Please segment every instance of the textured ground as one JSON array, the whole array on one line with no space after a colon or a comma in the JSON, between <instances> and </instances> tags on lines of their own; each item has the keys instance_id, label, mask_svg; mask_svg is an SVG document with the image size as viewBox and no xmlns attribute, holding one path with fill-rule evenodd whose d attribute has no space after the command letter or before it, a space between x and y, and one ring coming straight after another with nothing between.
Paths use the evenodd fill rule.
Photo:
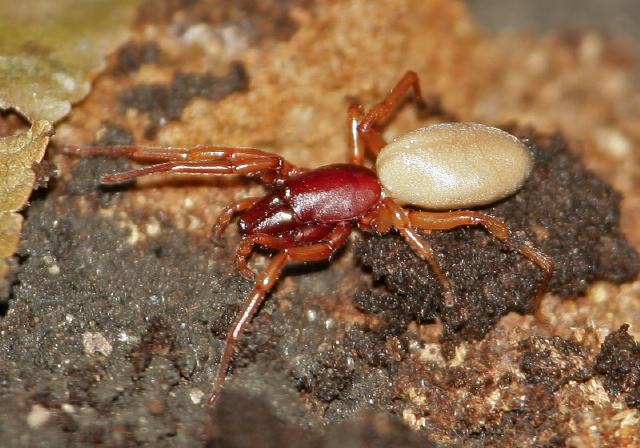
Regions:
<instances>
[{"instance_id":1,"label":"textured ground","mask_svg":"<svg viewBox=\"0 0 640 448\"><path fill-rule=\"evenodd\" d=\"M640 206L639 120L638 85L634 81L635 50L591 33L538 36L519 33L488 35L477 29L460 2L447 0L241 1L222 8L218 0L143 4L132 40L115 55L87 98L58 129L48 162L56 164L59 176L31 198L13 290L0 322L0 434L9 446L343 446L627 446L638 441L640 386L640 286L637 280ZM238 234L230 227L223 247L210 243L210 229L218 212L231 200L264 192L257 183L235 178L215 179L149 178L121 186L99 187L101 175L128 169L129 161L94 157L78 160L60 153L70 143L253 146L280 153L299 165L314 166L344 160L347 146L345 123L347 105L356 100L370 106L409 68L419 72L426 94L441 97L444 107L460 119L507 127L530 145L536 160L534 175L520 193L488 209L556 259L558 269L537 319L531 313L531 295L542 275L536 267L477 228L428 235L453 281L460 301L444 312L435 281L398 237L358 235L333 263L291 267L254 321L233 362L234 369L216 406L203 405L215 374L227 328L252 287L232 266ZM407 104L385 127L388 137L427 123ZM1 118L11 130L20 126L10 114ZM267 260L259 254L252 263L259 269Z\"/></svg>"}]
</instances>

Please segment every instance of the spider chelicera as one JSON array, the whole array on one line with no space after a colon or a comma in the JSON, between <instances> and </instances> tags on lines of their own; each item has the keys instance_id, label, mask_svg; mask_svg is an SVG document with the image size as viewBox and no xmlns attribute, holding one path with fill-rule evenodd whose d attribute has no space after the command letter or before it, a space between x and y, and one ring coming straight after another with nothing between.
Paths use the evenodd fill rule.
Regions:
<instances>
[{"instance_id":1,"label":"spider chelicera","mask_svg":"<svg viewBox=\"0 0 640 448\"><path fill-rule=\"evenodd\" d=\"M436 275L443 290L445 306L452 306L455 300L452 285L439 266L432 249L417 230L445 230L465 226L481 226L544 270L545 276L537 290L535 310L546 289L553 271L553 260L526 241L515 239L506 223L480 212L460 209L494 202L515 192L527 180L531 167L530 151L514 137L498 129L477 124L449 123L422 128L387 144L376 127L394 108L409 90L413 89L415 102L420 107L426 107L416 73L409 71L386 97L367 112L357 103L348 109L350 144L349 163L334 164L312 169L298 168L278 155L257 149L208 146L191 148L111 147L66 147L66 153L85 155L95 154L118 155L158 163L130 171L106 176L101 182L116 183L143 176L166 172L193 174L232 174L256 176L271 189L262 197L245 198L232 203L222 211L213 229L214 239L218 240L234 216L240 214L238 222L242 237L237 250L236 266L245 277L255 280L255 286L229 331L209 403L213 405L221 391L236 344L268 293L274 286L287 262L292 261L308 262L330 259L347 240L355 225L366 232L383 233L396 230L429 265ZM274 253L266 268L257 276L247 265L255 246L271 249ZM367 150L378 159L375 171L364 165ZM431 211L403 208L404 204L444 211Z\"/></svg>"}]
</instances>

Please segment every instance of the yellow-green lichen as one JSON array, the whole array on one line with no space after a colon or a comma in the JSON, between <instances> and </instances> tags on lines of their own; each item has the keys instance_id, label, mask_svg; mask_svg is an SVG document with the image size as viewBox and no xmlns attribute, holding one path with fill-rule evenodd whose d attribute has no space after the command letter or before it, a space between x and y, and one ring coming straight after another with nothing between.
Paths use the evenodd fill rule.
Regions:
<instances>
[{"instance_id":1,"label":"yellow-green lichen","mask_svg":"<svg viewBox=\"0 0 640 448\"><path fill-rule=\"evenodd\" d=\"M57 0L53 2L46 0L26 0L21 2L0 2L0 103L0 108L15 108L33 122L40 120L58 121L70 111L70 104L83 98L89 91L91 78L102 68L105 55L123 41L127 34L127 25L138 2L133 0Z\"/></svg>"}]
</instances>

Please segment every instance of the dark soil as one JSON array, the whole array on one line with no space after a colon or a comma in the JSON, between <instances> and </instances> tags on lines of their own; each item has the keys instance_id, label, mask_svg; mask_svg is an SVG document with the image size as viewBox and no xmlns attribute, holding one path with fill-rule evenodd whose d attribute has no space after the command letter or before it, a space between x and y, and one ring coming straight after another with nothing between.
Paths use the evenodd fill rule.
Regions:
<instances>
[{"instance_id":1,"label":"dark soil","mask_svg":"<svg viewBox=\"0 0 640 448\"><path fill-rule=\"evenodd\" d=\"M128 242L133 236L113 213L134 187L95 187L101 173L124 169L123 161L92 157L80 160L69 179L60 179L49 191L36 196L28 210L17 280L0 335L1 432L8 434L28 433L29 446L141 445L156 446L268 446L338 446L347 437L354 438L353 446L371 446L372 440L392 446L424 446L427 441L390 416L410 410L401 398L416 388L433 391L432 403L453 402L450 395L466 389L478 397L506 388L529 397L528 406L476 434L475 414L465 414L456 430L460 437L480 437L486 444L497 432L559 432L553 419L555 394L570 381L581 382L602 374L612 395L624 393L629 406L637 406L637 347L623 329L608 339L594 369L595 354L574 341L535 337L522 339L511 365L525 375L522 383L514 373L504 372L496 384L491 364L504 333L493 325L507 311L529 312L541 271L518 254L508 250L480 229L465 229L428 235L457 290L456 313L442 310L437 282L408 246L394 235L368 237L357 245L364 260L387 285L387 293L373 294L338 285L358 285L370 275L363 270L297 269L295 290L279 297L291 303L286 311L278 305L277 295L267 302L238 349L233 374L214 409L201 405L210 389L227 328L252 286L233 267L233 248L194 243L193 237L160 217L161 230L137 243ZM638 258L618 231L618 194L580 166L561 137L544 137L531 132L525 135L537 156L534 176L521 192L486 212L505 218L520 238L529 238L556 259L557 269L550 290L570 298L582 292L589 282L599 279L621 282L637 274ZM438 318L444 323L443 339L448 343L491 335L473 349L479 359L458 367L421 362L410 353L422 344L418 336L407 329L411 319L426 322ZM335 311L315 305L333 294L355 297L356 306L377 319L366 324L346 324ZM532 222L548 229L547 236L539 241L529 229ZM445 408L428 411L434 425L451 412ZM150 218L142 210L126 219L140 225ZM110 135L127 141L127 133L112 127ZM261 437L241 425L248 418ZM381 433L358 429L372 423Z\"/></svg>"},{"instance_id":2,"label":"dark soil","mask_svg":"<svg viewBox=\"0 0 640 448\"><path fill-rule=\"evenodd\" d=\"M383 281L393 296L377 295L360 299L360 309L367 311L384 311L383 319L406 323L415 319L421 322L440 320L445 324L442 338L447 344L450 357L454 346L462 340L481 339L501 317L510 312L529 313L533 311L537 285L543 278L543 270L493 237L483 228L462 228L453 231L435 232L424 236L439 256L438 261L453 283L457 300L453 307L445 306L438 281L425 262L397 235L367 236L356 248L365 265L371 267L374 277ZM620 283L634 279L638 274L640 263L637 252L627 241L620 228L620 194L586 169L570 151L566 140L560 135L547 136L509 126L507 130L529 143L535 156L535 167L532 175L521 191L514 196L481 211L507 222L517 239L529 241L554 259L555 269L548 290L565 298L574 298L585 291L590 283L600 280Z\"/></svg>"},{"instance_id":3,"label":"dark soil","mask_svg":"<svg viewBox=\"0 0 640 448\"><path fill-rule=\"evenodd\" d=\"M148 447L431 447L433 439L466 446L562 446L584 420L585 410L598 406L600 420L620 407L638 408L640 370L638 345L622 326L600 346L596 328L587 326L572 340L555 336L549 323L532 318L535 291L544 274L537 266L478 227L426 234L455 289L455 306L443 307L440 286L428 267L398 235L355 235L355 241L331 262L289 267L241 340L220 398L214 406L206 405L228 328L254 285L236 272L233 260L238 236L229 228L227 245L218 246L173 220L188 192L204 183L160 180L158 184L99 186L103 174L128 170L129 161L87 156L35 194L28 209L11 298L0 310L0 445L15 447L143 446ZM529 241L555 260L556 270L548 290L568 300L581 295L593 281L625 282L638 276L639 256L620 233L620 194L583 167L562 137L511 126L507 129L528 143L536 157L533 175L521 191L482 212L501 218L512 228L516 240ZM136 71L146 64L161 64L168 59L157 43L142 41L123 48L106 75L116 77L98 97L112 104L88 109L94 112L135 110L131 122L103 123L99 144L133 144L135 135L153 138L165 123L180 120L185 106L195 97L215 102L229 94L247 95L250 75L240 63L228 65L227 75L177 72L165 83L134 84ZM252 46L263 48L292 36L297 26L293 11L316 3L310 0L234 2L233 7L220 8L220 0L186 0L171 2L143 2L137 26L165 26L173 38L196 22L244 29ZM217 198L244 197L250 183L223 181L209 185ZM269 113L268 105L255 105L258 113ZM159 198L157 205L143 202L145 197ZM611 402L594 395L604 389ZM54 167L46 165L43 185ZM344 256L355 249L357 260Z\"/></svg>"}]
</instances>

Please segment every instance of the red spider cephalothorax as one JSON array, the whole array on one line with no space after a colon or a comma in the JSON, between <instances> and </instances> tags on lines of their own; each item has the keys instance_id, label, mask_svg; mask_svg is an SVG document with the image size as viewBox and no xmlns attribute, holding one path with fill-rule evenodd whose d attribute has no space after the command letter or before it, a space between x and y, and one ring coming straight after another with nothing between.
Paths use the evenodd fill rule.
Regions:
<instances>
[{"instance_id":1,"label":"red spider cephalothorax","mask_svg":"<svg viewBox=\"0 0 640 448\"><path fill-rule=\"evenodd\" d=\"M186 149L135 147L67 148L67 153L121 155L159 163L127 172L106 176L102 182L113 183L155 173L168 172L198 174L236 174L257 176L272 189L263 197L242 199L229 205L221 214L214 228L214 238L218 239L235 214L240 214L239 226L243 235L237 251L236 266L243 275L255 280L255 286L239 315L229 330L225 348L209 402L213 404L221 390L235 346L267 294L274 286L287 262L328 260L346 241L355 225L365 231L381 233L397 230L434 271L444 291L446 305L453 305L454 299L451 283L441 270L431 248L416 230L445 230L462 226L479 225L542 268L547 273L537 292L538 301L545 291L553 270L552 260L530 244L513 238L509 228L504 222L479 212L466 210L444 211L428 211L405 208L399 204L410 203L428 209L422 202L398 197L394 192L402 179L382 181L380 165L375 171L363 165L366 150L376 157L387 145L375 125L387 116L408 90L413 89L417 105L424 106L417 75L408 71L386 98L366 113L361 105L352 105L349 109L351 147L349 163L330 165L311 170L297 168L281 157L261 150L249 148L199 147ZM457 159L450 170L453 181L463 186L461 203L447 199L436 208L460 208L459 204L479 205L502 198L521 186L529 170L528 161L515 163L524 167L517 176L507 174L509 186L504 187L488 176L482 181L491 187L497 185L497 193L491 193L487 198L471 190L467 181L456 177L467 176L466 171L457 171ZM486 151L495 152L502 145L520 145L515 138L498 130L480 125L453 126L449 132L454 142L471 136L475 145L485 146ZM400 148L401 155L421 156L425 142L450 145L449 136L445 140L428 127L415 131L419 137L410 139L411 143ZM248 268L248 259L256 245L273 250L274 254L266 268L257 276ZM508 163L513 157L508 147L504 159ZM476 162L468 162L471 170L478 170ZM435 165L447 162L444 156L435 161ZM498 142L488 140L497 134Z\"/></svg>"}]
</instances>

